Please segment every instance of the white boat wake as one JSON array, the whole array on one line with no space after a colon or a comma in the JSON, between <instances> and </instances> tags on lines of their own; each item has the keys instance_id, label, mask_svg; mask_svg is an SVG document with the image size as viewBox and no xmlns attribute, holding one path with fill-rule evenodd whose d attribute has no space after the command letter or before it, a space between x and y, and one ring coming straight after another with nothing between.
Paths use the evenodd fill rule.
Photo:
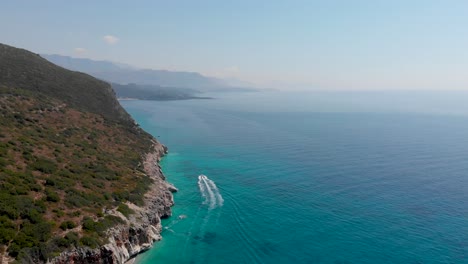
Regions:
<instances>
[{"instance_id":1,"label":"white boat wake","mask_svg":"<svg viewBox=\"0 0 468 264\"><path fill-rule=\"evenodd\" d=\"M211 180L205 175L200 175L198 178L198 185L200 189L200 191L202 195L205 199L204 204L208 205L210 210L211 209L215 209L214 208L223 206L224 201L215 183Z\"/></svg>"},{"instance_id":2,"label":"white boat wake","mask_svg":"<svg viewBox=\"0 0 468 264\"><path fill-rule=\"evenodd\" d=\"M215 228L221 215L221 210L212 210L214 209L223 206L224 200L216 184L205 175L198 175L198 185L201 194L204 199L202 204L206 206L200 206L196 214L192 219L194 219L190 228L183 247L182 248L182 254L186 254L188 244L192 241L193 242L196 237L203 239L206 235L209 229ZM203 260L200 260L200 263L203 263Z\"/></svg>"}]
</instances>

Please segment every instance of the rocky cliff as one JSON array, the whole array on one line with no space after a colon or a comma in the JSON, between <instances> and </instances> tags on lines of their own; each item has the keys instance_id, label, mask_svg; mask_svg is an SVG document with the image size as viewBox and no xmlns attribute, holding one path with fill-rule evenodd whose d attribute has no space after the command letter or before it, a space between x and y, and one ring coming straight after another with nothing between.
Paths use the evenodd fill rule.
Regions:
<instances>
[{"instance_id":1,"label":"rocky cliff","mask_svg":"<svg viewBox=\"0 0 468 264\"><path fill-rule=\"evenodd\" d=\"M157 142L154 142L154 151L145 155L143 165L145 173L154 180L149 192L145 194L145 204L141 207L128 202L127 205L136 213L126 216L114 209L106 211L105 214L109 214L117 216L123 219L126 223L113 227L107 231L109 242L101 247L93 249L86 247L82 247L64 252L57 257L49 261L50 264L62 264L109 263L124 263L138 254L147 250L152 247L153 243L161 239L161 218L163 218L171 216L171 207L174 203L172 193L178 191L174 186L165 181L165 177L162 172L159 163L160 159L167 151L166 147Z\"/></svg>"}]
</instances>

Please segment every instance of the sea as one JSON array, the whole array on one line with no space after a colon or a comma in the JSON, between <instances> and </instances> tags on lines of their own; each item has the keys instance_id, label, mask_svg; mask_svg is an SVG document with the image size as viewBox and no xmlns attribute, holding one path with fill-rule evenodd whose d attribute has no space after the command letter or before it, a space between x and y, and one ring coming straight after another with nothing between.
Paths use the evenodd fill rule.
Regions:
<instances>
[{"instance_id":1,"label":"sea","mask_svg":"<svg viewBox=\"0 0 468 264\"><path fill-rule=\"evenodd\" d=\"M163 263L328 263L332 264L359 263L369 264L390 263L468 263L468 92L282 92L261 92L212 94L215 99L175 101L121 101L124 107L141 126L169 148L169 154L160 162L168 181L180 189L174 196L173 216L163 220L163 239L150 250L136 258L138 264Z\"/></svg>"}]
</instances>

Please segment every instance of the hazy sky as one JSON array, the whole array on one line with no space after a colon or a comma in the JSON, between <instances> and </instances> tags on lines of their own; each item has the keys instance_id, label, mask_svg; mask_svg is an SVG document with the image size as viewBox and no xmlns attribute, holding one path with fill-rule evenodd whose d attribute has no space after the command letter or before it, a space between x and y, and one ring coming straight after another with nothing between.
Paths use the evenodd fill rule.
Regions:
<instances>
[{"instance_id":1,"label":"hazy sky","mask_svg":"<svg viewBox=\"0 0 468 264\"><path fill-rule=\"evenodd\" d=\"M390 0L386 1L370 0L314 1L274 0L266 1L244 0L229 1L213 0L117 1L3 0L0 6L0 42L28 49L40 53L50 53L110 60L147 68L195 71L214 76L233 77L261 84L294 88L333 89L468 89L468 1L416 0Z\"/></svg>"}]
</instances>

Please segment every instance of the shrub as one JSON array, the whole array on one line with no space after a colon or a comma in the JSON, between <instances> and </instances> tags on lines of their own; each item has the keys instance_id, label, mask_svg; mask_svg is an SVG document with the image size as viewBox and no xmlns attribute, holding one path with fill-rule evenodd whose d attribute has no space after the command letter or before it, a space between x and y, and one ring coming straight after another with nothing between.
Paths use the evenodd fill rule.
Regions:
<instances>
[{"instance_id":1,"label":"shrub","mask_svg":"<svg viewBox=\"0 0 468 264\"><path fill-rule=\"evenodd\" d=\"M85 246L92 247L90 248L95 248L99 246L99 242L96 238L88 236L85 236L80 239L80 243Z\"/></svg>"},{"instance_id":2,"label":"shrub","mask_svg":"<svg viewBox=\"0 0 468 264\"><path fill-rule=\"evenodd\" d=\"M67 248L73 245L74 246L78 246L79 244L79 239L80 241L78 234L74 232L69 232L62 238L58 238L56 241L57 245L63 248Z\"/></svg>"},{"instance_id":3,"label":"shrub","mask_svg":"<svg viewBox=\"0 0 468 264\"><path fill-rule=\"evenodd\" d=\"M134 214L135 212L133 210L129 208L127 204L121 203L118 207L117 211L121 212L125 217L128 217L130 214Z\"/></svg>"},{"instance_id":4,"label":"shrub","mask_svg":"<svg viewBox=\"0 0 468 264\"><path fill-rule=\"evenodd\" d=\"M34 223L39 223L43 221L42 215L35 209L32 209L27 212L27 213L22 216L24 219L28 219L31 223L36 224Z\"/></svg>"},{"instance_id":5,"label":"shrub","mask_svg":"<svg viewBox=\"0 0 468 264\"><path fill-rule=\"evenodd\" d=\"M68 220L63 222L62 222L60 226L61 229L63 230L72 229L76 227L77 225L72 221Z\"/></svg>"},{"instance_id":6,"label":"shrub","mask_svg":"<svg viewBox=\"0 0 468 264\"><path fill-rule=\"evenodd\" d=\"M16 233L16 227L14 223L6 217L4 216L0 216L0 244L6 245L9 241L13 239Z\"/></svg>"},{"instance_id":7,"label":"shrub","mask_svg":"<svg viewBox=\"0 0 468 264\"><path fill-rule=\"evenodd\" d=\"M119 217L110 215L108 215L99 221L95 222L92 218L88 217L83 218L82 226L83 230L87 231L92 232L102 233L111 227L115 226L117 224L121 224L125 222Z\"/></svg>"},{"instance_id":8,"label":"shrub","mask_svg":"<svg viewBox=\"0 0 468 264\"><path fill-rule=\"evenodd\" d=\"M92 218L88 217L84 217L82 222L82 226L83 230L90 231L95 231L96 229L96 224L93 220Z\"/></svg>"},{"instance_id":9,"label":"shrub","mask_svg":"<svg viewBox=\"0 0 468 264\"><path fill-rule=\"evenodd\" d=\"M57 166L56 163L50 160L42 158L38 158L32 165L32 168L35 170L45 173L49 174L53 173L57 170Z\"/></svg>"},{"instance_id":10,"label":"shrub","mask_svg":"<svg viewBox=\"0 0 468 264\"><path fill-rule=\"evenodd\" d=\"M59 196L56 192L52 190L47 188L46 191L46 200L52 202L58 202L60 201L60 197Z\"/></svg>"},{"instance_id":11,"label":"shrub","mask_svg":"<svg viewBox=\"0 0 468 264\"><path fill-rule=\"evenodd\" d=\"M69 215L76 217L81 215L81 211L78 210L73 212Z\"/></svg>"},{"instance_id":12,"label":"shrub","mask_svg":"<svg viewBox=\"0 0 468 264\"><path fill-rule=\"evenodd\" d=\"M91 201L86 199L87 198L83 197L84 194L74 189L70 189L66 191L65 201L66 205L70 206L71 207L78 207L78 208L87 206L91 204Z\"/></svg>"},{"instance_id":13,"label":"shrub","mask_svg":"<svg viewBox=\"0 0 468 264\"><path fill-rule=\"evenodd\" d=\"M53 211L56 215L58 217L63 217L65 214L66 213L62 210L58 209L54 209Z\"/></svg>"}]
</instances>

